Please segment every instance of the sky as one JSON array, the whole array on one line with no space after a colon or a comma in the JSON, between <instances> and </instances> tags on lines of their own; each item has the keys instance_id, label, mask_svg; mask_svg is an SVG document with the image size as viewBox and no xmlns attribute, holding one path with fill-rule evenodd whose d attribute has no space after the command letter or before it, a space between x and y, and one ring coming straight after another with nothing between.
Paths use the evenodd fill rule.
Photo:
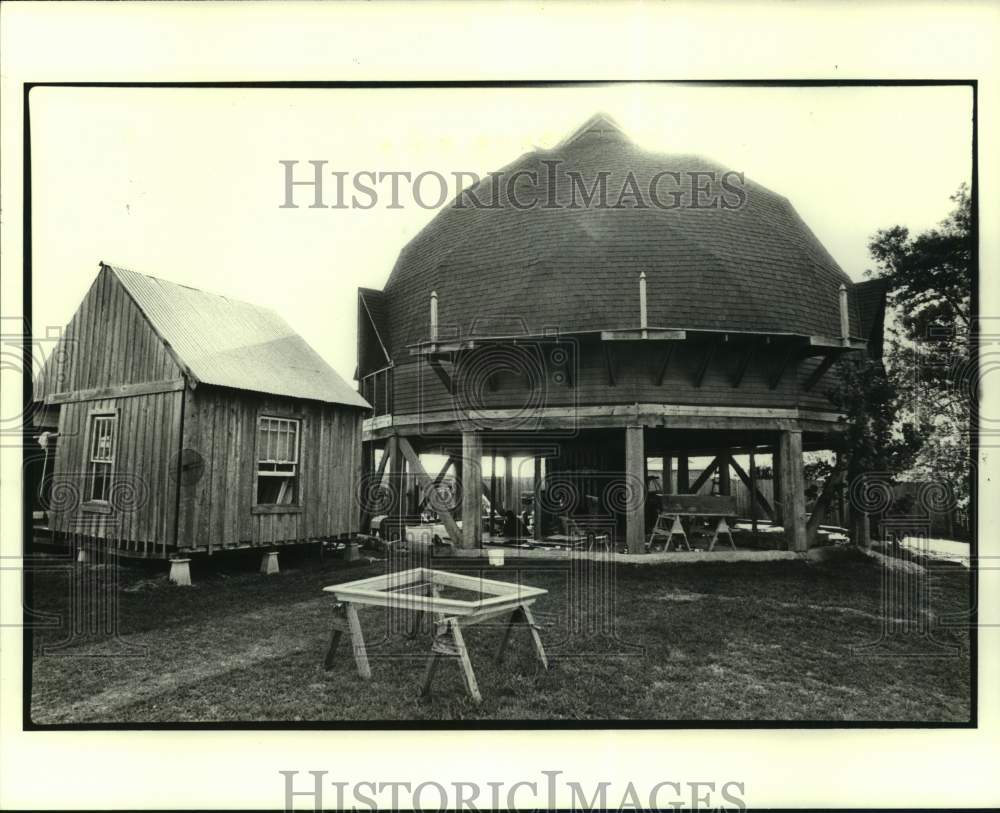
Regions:
<instances>
[{"instance_id":1,"label":"sky","mask_svg":"<svg viewBox=\"0 0 1000 813\"><path fill-rule=\"evenodd\" d=\"M35 88L31 94L34 331L67 323L93 280L100 261L274 308L349 382L353 374L356 354L356 288L383 286L401 249L435 214L416 204L404 183L398 208L392 209L388 185L381 185L379 202L371 209L308 208L309 191L295 191L299 208L285 208L284 161L298 161L299 178L311 177L310 161L325 161L327 172L392 171L487 174L535 148L554 146L596 112L609 113L635 142L654 151L700 153L787 197L845 271L856 280L871 266L866 245L876 230L899 224L918 231L934 226L950 212L949 196L971 177L972 96L969 88L763 88L644 84L478 89L181 89ZM425 204L437 197L435 184L423 186Z\"/></svg>"}]
</instances>

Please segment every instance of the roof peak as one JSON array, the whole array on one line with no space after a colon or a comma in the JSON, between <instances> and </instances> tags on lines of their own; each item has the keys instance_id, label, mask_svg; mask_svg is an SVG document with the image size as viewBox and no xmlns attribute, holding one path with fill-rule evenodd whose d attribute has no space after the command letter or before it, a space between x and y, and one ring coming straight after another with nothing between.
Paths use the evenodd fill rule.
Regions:
<instances>
[{"instance_id":1,"label":"roof peak","mask_svg":"<svg viewBox=\"0 0 1000 813\"><path fill-rule=\"evenodd\" d=\"M567 146L585 137L610 137L622 140L627 140L627 136L616 120L608 114L603 112L596 112L559 144L560 147Z\"/></svg>"}]
</instances>

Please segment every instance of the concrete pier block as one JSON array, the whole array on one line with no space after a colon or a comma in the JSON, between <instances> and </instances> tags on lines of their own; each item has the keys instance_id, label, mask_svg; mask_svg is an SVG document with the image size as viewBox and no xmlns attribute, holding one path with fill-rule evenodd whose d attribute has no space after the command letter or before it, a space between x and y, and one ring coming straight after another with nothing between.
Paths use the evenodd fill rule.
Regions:
<instances>
[{"instance_id":1,"label":"concrete pier block","mask_svg":"<svg viewBox=\"0 0 1000 813\"><path fill-rule=\"evenodd\" d=\"M279 568L278 555L278 551L267 551L263 556L261 561L260 570L261 574L266 575L274 575L280 572Z\"/></svg>"},{"instance_id":2,"label":"concrete pier block","mask_svg":"<svg viewBox=\"0 0 1000 813\"><path fill-rule=\"evenodd\" d=\"M170 564L169 581L179 586L191 586L190 565L190 559L185 558L183 559L171 559Z\"/></svg>"}]
</instances>

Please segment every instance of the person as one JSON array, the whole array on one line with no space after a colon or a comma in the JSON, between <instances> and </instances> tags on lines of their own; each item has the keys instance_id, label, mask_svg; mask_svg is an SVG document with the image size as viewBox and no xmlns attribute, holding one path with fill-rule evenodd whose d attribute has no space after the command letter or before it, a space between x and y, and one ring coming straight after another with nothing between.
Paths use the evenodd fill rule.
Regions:
<instances>
[{"instance_id":1,"label":"person","mask_svg":"<svg viewBox=\"0 0 1000 813\"><path fill-rule=\"evenodd\" d=\"M644 516L645 530L647 537L651 533L661 509L662 501L662 495L658 489L659 483L659 478L654 475L649 475L646 479L647 490L644 508Z\"/></svg>"}]
</instances>

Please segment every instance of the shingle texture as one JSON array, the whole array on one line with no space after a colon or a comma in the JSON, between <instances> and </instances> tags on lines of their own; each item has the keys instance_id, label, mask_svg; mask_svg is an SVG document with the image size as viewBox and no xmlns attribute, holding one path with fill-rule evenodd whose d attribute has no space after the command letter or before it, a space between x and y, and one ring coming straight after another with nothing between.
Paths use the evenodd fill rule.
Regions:
<instances>
[{"instance_id":1,"label":"shingle texture","mask_svg":"<svg viewBox=\"0 0 1000 813\"><path fill-rule=\"evenodd\" d=\"M158 334L170 347L198 383L365 408L370 407L283 319L270 309L144 275L119 267L107 266L127 290Z\"/></svg>"},{"instance_id":2,"label":"shingle texture","mask_svg":"<svg viewBox=\"0 0 1000 813\"><path fill-rule=\"evenodd\" d=\"M555 149L529 153L471 190L483 205L499 200L499 208L475 208L466 194L444 209L402 250L385 289L384 335L394 359L406 354L405 345L427 340L430 291L438 291L440 332L461 334L560 331L576 332L639 327L639 273L647 273L649 326L655 327L839 336L839 286L852 283L783 196L746 180L746 203L740 208L693 208L692 173L715 172L715 182L700 175L700 203L716 198L735 204L737 179L730 177L730 190L720 185L725 168L700 156L659 154L640 149L604 118L598 115ZM590 190L605 172L608 206L585 205L580 185ZM635 208L634 197L624 196L621 208L612 208L632 176L648 208ZM544 204L553 199L560 205L519 210L514 204L534 199ZM653 187L663 203L680 200L675 209L656 208L648 190ZM537 183L522 175L513 185L516 202L510 195L510 179L520 170L537 173ZM860 336L860 315L851 304L851 335Z\"/></svg>"}]
</instances>

